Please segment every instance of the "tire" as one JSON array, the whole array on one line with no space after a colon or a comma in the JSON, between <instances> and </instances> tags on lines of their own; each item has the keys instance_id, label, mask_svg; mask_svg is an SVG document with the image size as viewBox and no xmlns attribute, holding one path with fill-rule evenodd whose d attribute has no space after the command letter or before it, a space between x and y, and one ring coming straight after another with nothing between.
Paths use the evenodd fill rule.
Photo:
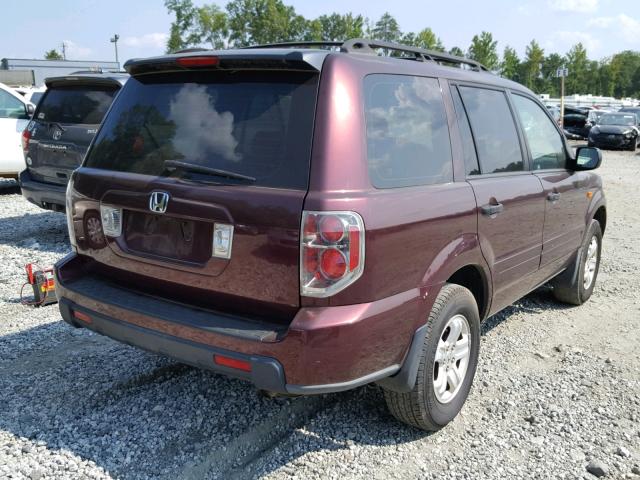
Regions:
<instances>
[{"instance_id":1,"label":"tire","mask_svg":"<svg viewBox=\"0 0 640 480\"><path fill-rule=\"evenodd\" d=\"M426 431L438 431L456 417L468 396L477 366L480 340L480 319L475 299L469 290L456 284L445 284L438 295L429 316L426 334L420 356L417 378L413 390L403 393L383 389L388 409L395 418L402 422ZM457 326L462 327L457 342L461 355L466 335L468 356L455 361L454 350L447 352L438 348L446 344L452 331L457 330ZM449 380L449 374L444 374L446 362L454 357L453 363L449 363L452 378L462 378L454 389ZM434 381L438 381L438 385L445 383L445 390L437 393ZM436 352L442 360L436 363ZM466 369L461 369L466 359ZM466 331L462 322L466 322Z\"/></svg>"},{"instance_id":2,"label":"tire","mask_svg":"<svg viewBox=\"0 0 640 480\"><path fill-rule=\"evenodd\" d=\"M602 233L600 225L598 221L592 220L587 231L581 248L576 257L567 270L551 281L554 297L558 300L562 302L574 305L580 305L587 301L591 296L596 282L600 264L602 241ZM595 250L591 249L594 238L597 243ZM584 274L589 271L591 272L590 277ZM595 259L590 255L595 252Z\"/></svg>"},{"instance_id":3,"label":"tire","mask_svg":"<svg viewBox=\"0 0 640 480\"><path fill-rule=\"evenodd\" d=\"M637 147L637 139L635 139L632 143L628 149L629 151L634 152L636 151Z\"/></svg>"}]
</instances>

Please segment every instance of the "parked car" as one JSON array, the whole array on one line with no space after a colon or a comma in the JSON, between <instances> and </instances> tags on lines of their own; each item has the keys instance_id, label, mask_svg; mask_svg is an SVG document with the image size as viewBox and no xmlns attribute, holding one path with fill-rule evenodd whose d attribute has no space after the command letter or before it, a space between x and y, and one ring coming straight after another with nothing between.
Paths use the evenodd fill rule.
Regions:
<instances>
[{"instance_id":1,"label":"parked car","mask_svg":"<svg viewBox=\"0 0 640 480\"><path fill-rule=\"evenodd\" d=\"M0 177L13 178L17 178L19 172L25 168L25 163L21 147L21 134L34 110L34 105L27 101L12 89L4 84L0 83Z\"/></svg>"},{"instance_id":2,"label":"parked car","mask_svg":"<svg viewBox=\"0 0 640 480\"><path fill-rule=\"evenodd\" d=\"M587 138L588 132L586 126L588 115L588 110L577 107L565 106L563 121L563 125L566 130L582 139Z\"/></svg>"},{"instance_id":3,"label":"parked car","mask_svg":"<svg viewBox=\"0 0 640 480\"><path fill-rule=\"evenodd\" d=\"M607 110L595 109L589 111L587 115L587 119L585 123L585 130L587 138L588 138L590 130L597 124L600 117L606 113L611 113Z\"/></svg>"},{"instance_id":4,"label":"parked car","mask_svg":"<svg viewBox=\"0 0 640 480\"><path fill-rule=\"evenodd\" d=\"M24 87L20 86L15 88L14 90L24 97L28 101L36 106L37 106L39 102L43 96L46 90L46 86L36 87Z\"/></svg>"},{"instance_id":5,"label":"parked car","mask_svg":"<svg viewBox=\"0 0 640 480\"><path fill-rule=\"evenodd\" d=\"M608 113L601 116L596 126L592 127L588 140L588 145L604 148L623 148L631 151L635 151L640 140L640 134L638 118L635 113L617 112L619 113Z\"/></svg>"},{"instance_id":6,"label":"parked car","mask_svg":"<svg viewBox=\"0 0 640 480\"><path fill-rule=\"evenodd\" d=\"M640 107L624 107L620 109L619 112L624 113L631 113L635 114L640 120Z\"/></svg>"},{"instance_id":7,"label":"parked car","mask_svg":"<svg viewBox=\"0 0 640 480\"><path fill-rule=\"evenodd\" d=\"M111 107L81 167L73 173L66 198L72 252L55 266L60 311L66 322L206 369L249 380L260 389L277 394L304 395L342 391L376 381L382 386L390 411L401 421L430 431L441 428L456 416L468 396L478 361L481 322L550 279L556 299L580 305L591 297L598 272L606 211L601 179L591 171L601 163L600 150L584 147L574 152L541 102L525 87L494 75L473 60L371 40L349 40L337 52L296 46L185 53L130 61L124 66L132 75ZM375 56L379 47L421 60Z\"/></svg>"},{"instance_id":8,"label":"parked car","mask_svg":"<svg viewBox=\"0 0 640 480\"><path fill-rule=\"evenodd\" d=\"M23 195L30 202L42 208L57 211L64 211L66 186L71 172L79 166L100 124L114 97L128 78L128 74L118 74L85 73L45 79L47 90L22 136L22 141L27 168L20 174L19 181Z\"/></svg>"}]
</instances>

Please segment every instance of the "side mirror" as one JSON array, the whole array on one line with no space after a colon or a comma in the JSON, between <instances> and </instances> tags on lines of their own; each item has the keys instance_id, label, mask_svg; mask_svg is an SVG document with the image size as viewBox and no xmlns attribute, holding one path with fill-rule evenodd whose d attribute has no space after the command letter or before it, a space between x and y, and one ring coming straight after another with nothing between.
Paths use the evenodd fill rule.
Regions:
<instances>
[{"instance_id":1,"label":"side mirror","mask_svg":"<svg viewBox=\"0 0 640 480\"><path fill-rule=\"evenodd\" d=\"M581 147L577 149L576 155L575 166L575 170L582 171L597 169L601 165L602 161L602 152L598 148L590 147Z\"/></svg>"},{"instance_id":2,"label":"side mirror","mask_svg":"<svg viewBox=\"0 0 640 480\"><path fill-rule=\"evenodd\" d=\"M33 104L29 103L25 106L27 114L30 118L34 113L35 111L35 107Z\"/></svg>"}]
</instances>

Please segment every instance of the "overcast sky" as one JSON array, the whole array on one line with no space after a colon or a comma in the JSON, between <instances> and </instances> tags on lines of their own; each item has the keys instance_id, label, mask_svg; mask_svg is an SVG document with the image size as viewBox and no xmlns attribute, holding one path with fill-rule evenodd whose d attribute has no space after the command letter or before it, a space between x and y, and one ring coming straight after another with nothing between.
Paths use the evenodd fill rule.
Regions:
<instances>
[{"instance_id":1,"label":"overcast sky","mask_svg":"<svg viewBox=\"0 0 640 480\"><path fill-rule=\"evenodd\" d=\"M572 45L580 41L585 45L591 58L599 59L625 49L640 50L640 10L638 0L439 0L350 0L285 0L286 4L293 5L298 13L310 19L333 11L360 13L376 21L387 10L397 19L403 31L418 31L429 26L442 39L446 47L458 46L466 50L474 34L484 30L492 32L501 52L506 45L514 46L521 55L531 39L535 38L547 52L565 53ZM0 30L0 58L42 58L45 51L54 48L59 49L63 40L67 45L67 59L114 60L114 51L109 39L115 32L120 35L119 49L121 62L129 58L163 54L171 19L166 11L163 0L41 0L29 2L13 0L2 0L0 8L3 21ZM194 0L197 5L210 2Z\"/></svg>"}]
</instances>

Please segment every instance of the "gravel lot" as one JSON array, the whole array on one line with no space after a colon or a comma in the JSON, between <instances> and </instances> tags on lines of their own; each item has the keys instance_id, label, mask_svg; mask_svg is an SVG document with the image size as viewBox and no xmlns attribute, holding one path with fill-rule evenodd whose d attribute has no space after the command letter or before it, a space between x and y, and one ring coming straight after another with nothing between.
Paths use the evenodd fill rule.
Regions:
<instances>
[{"instance_id":1,"label":"gravel lot","mask_svg":"<svg viewBox=\"0 0 640 480\"><path fill-rule=\"evenodd\" d=\"M460 416L441 432L430 435L399 425L387 413L378 388L370 386L342 394L290 400L261 398L249 384L208 373L123 345L87 331L73 329L61 321L56 305L36 309L20 305L18 291L24 279L24 264L31 260L47 266L67 252L65 216L40 210L24 201L11 181L0 184L0 478L270 478L307 478L582 479L605 473L606 478L640 478L640 276L640 155L624 152L606 152L602 173L609 204L609 217L598 284L591 300L581 308L569 308L554 301L545 286L484 323L480 362L474 388Z\"/></svg>"}]
</instances>

